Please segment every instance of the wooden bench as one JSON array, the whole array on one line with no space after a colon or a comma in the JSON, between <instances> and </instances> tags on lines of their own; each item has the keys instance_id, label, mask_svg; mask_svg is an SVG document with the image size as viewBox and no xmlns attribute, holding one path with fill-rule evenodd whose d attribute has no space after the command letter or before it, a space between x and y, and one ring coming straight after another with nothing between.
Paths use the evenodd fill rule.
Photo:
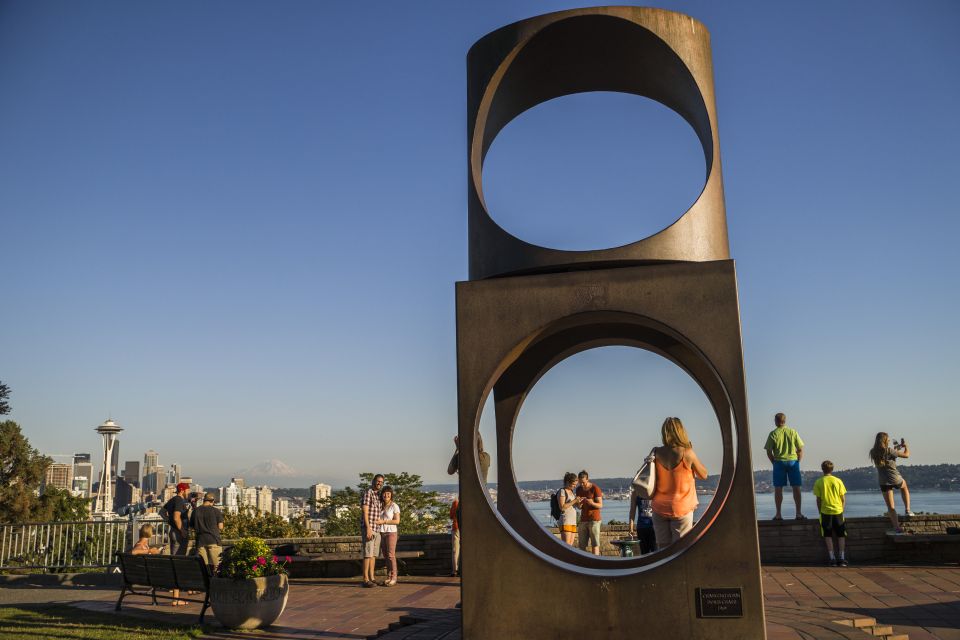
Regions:
<instances>
[{"instance_id":1,"label":"wooden bench","mask_svg":"<svg viewBox=\"0 0 960 640\"><path fill-rule=\"evenodd\" d=\"M210 586L210 576L207 566L199 556L157 555L143 554L117 553L116 556L123 575L123 587L115 608L119 612L124 598L129 595L151 596L153 605L158 605L157 598L201 603L203 605L198 622L203 623L205 613L210 604L209 590ZM204 594L204 600L183 597L184 591L198 591ZM181 593L180 597L156 593L158 589L178 589ZM146 587L151 591L139 591L134 587Z\"/></svg>"}]
</instances>

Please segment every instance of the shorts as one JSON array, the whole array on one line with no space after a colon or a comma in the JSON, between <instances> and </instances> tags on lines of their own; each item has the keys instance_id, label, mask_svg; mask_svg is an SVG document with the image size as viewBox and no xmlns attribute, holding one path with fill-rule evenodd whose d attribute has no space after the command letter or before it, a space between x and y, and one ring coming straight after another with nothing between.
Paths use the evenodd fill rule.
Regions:
<instances>
[{"instance_id":1,"label":"shorts","mask_svg":"<svg viewBox=\"0 0 960 640\"><path fill-rule=\"evenodd\" d=\"M367 540L366 537L367 532L363 528L361 532L363 547L363 558L375 558L379 556L381 545L381 537L379 532L374 532L372 540Z\"/></svg>"},{"instance_id":2,"label":"shorts","mask_svg":"<svg viewBox=\"0 0 960 640\"><path fill-rule=\"evenodd\" d=\"M903 484L902 478L896 485L890 484L883 484L879 486L881 492L885 493L886 492L901 488Z\"/></svg>"},{"instance_id":3,"label":"shorts","mask_svg":"<svg viewBox=\"0 0 960 640\"><path fill-rule=\"evenodd\" d=\"M567 533L577 533L577 525L564 524L560 526L560 531Z\"/></svg>"},{"instance_id":4,"label":"shorts","mask_svg":"<svg viewBox=\"0 0 960 640\"><path fill-rule=\"evenodd\" d=\"M820 513L820 529L822 537L830 537L834 534L840 537L846 537L845 523L843 514L826 514Z\"/></svg>"},{"instance_id":5,"label":"shorts","mask_svg":"<svg viewBox=\"0 0 960 640\"><path fill-rule=\"evenodd\" d=\"M600 546L600 541L601 521L581 521L578 525L578 547L585 550L588 546L587 542L591 548Z\"/></svg>"},{"instance_id":6,"label":"shorts","mask_svg":"<svg viewBox=\"0 0 960 640\"><path fill-rule=\"evenodd\" d=\"M773 463L773 483L774 487L781 487L786 486L789 480L790 486L802 486L802 478L798 460L775 460Z\"/></svg>"}]
</instances>

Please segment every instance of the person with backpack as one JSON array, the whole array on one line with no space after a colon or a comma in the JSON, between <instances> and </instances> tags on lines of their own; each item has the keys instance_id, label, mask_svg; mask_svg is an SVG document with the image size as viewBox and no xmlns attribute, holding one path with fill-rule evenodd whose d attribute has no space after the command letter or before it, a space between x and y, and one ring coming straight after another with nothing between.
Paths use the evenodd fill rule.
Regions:
<instances>
[{"instance_id":1,"label":"person with backpack","mask_svg":"<svg viewBox=\"0 0 960 640\"><path fill-rule=\"evenodd\" d=\"M577 514L576 509L580 506L582 499L577 497L574 491L577 480L576 474L567 471L564 476L564 486L551 496L551 515L557 522L562 541L572 546L576 545L577 521Z\"/></svg>"}]
</instances>

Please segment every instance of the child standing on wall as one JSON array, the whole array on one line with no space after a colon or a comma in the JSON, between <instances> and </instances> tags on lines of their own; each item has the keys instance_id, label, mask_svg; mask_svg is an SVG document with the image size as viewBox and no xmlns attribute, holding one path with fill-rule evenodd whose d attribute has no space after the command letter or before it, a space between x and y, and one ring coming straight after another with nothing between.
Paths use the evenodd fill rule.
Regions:
<instances>
[{"instance_id":1,"label":"child standing on wall","mask_svg":"<svg viewBox=\"0 0 960 640\"><path fill-rule=\"evenodd\" d=\"M829 566L848 566L845 556L845 542L846 532L843 512L845 504L845 496L846 490L842 480L832 475L834 468L832 461L826 460L820 465L824 475L816 481L813 488L820 517L820 528L829 556ZM833 536L837 537L837 549L839 557L835 556Z\"/></svg>"}]
</instances>

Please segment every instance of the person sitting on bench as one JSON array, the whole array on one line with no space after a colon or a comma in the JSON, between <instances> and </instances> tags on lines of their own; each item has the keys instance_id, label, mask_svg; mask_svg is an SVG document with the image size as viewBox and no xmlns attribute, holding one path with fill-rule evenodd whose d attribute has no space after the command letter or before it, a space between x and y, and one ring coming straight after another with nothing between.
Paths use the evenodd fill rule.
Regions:
<instances>
[{"instance_id":1,"label":"person sitting on bench","mask_svg":"<svg viewBox=\"0 0 960 640\"><path fill-rule=\"evenodd\" d=\"M156 554L161 553L161 548L154 548L149 545L150 540L154 535L154 529L152 525L148 523L141 526L139 530L139 539L131 548L130 553L135 555L148 554Z\"/></svg>"}]
</instances>

